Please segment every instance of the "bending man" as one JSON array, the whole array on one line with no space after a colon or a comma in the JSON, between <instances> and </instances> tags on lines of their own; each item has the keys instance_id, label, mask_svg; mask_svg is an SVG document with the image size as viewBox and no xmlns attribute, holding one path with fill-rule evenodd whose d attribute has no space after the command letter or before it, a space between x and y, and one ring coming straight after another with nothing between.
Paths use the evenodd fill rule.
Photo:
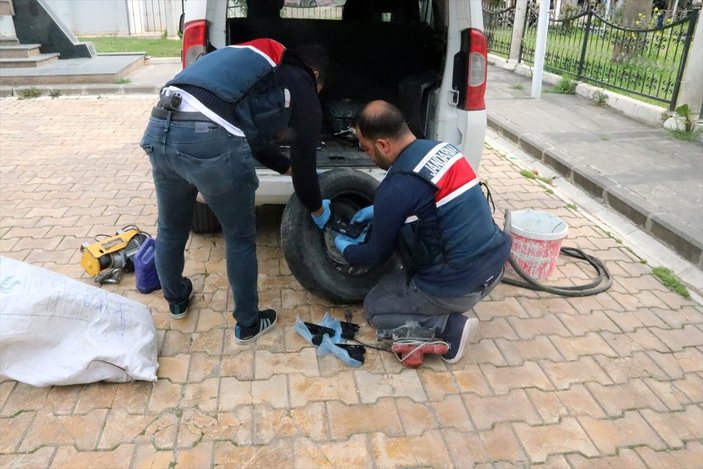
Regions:
<instances>
[{"instance_id":1,"label":"bending man","mask_svg":"<svg viewBox=\"0 0 703 469\"><path fill-rule=\"evenodd\" d=\"M158 232L156 250L156 266L172 318L181 319L187 314L193 287L190 279L183 277L185 245L189 235L197 192L201 193L221 224L225 240L228 279L234 295L235 341L242 344L251 342L275 325L278 316L273 309L258 310L255 205L255 193L259 182L255 171L252 148L259 149L262 162L283 174L292 174L295 190L319 227L323 228L329 218L329 200L322 201L316 171L316 156L322 117L318 94L324 82L326 59L321 48L307 47L294 52L272 39L258 39L247 43L225 47L205 55L179 73L167 83L152 114L141 144L151 161L158 205ZM291 145L290 161L267 142L286 135Z\"/></svg>"}]
</instances>

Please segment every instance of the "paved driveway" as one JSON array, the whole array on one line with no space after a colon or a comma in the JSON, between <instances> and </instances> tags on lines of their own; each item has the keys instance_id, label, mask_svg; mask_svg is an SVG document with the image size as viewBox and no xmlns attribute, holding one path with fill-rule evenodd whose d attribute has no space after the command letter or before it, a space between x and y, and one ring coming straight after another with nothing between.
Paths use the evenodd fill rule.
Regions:
<instances>
[{"instance_id":1,"label":"paved driveway","mask_svg":"<svg viewBox=\"0 0 703 469\"><path fill-rule=\"evenodd\" d=\"M703 332L701 307L666 290L632 252L559 197L520 175L516 165L487 148L479 175L491 185L499 215L506 208L534 208L551 211L567 221L571 229L565 245L580 247L606 262L616 278L611 290L594 297L568 299L503 285L474 310L481 320L479 338L461 362L451 367L433 358L416 370L403 368L392 355L370 350L364 367L352 370L331 357L320 358L292 329L296 316L318 322L326 310L340 319L349 308L356 323L364 321L360 308L329 305L304 291L287 270L278 239L281 206L259 209L259 248L261 305L279 310L281 320L277 328L253 345L241 347L232 342L231 297L225 275L222 235L192 237L188 244L186 274L193 279L197 294L190 316L185 321L171 321L159 291L145 296L136 292L133 274L106 288L149 305L159 334L160 365L157 383L96 384L38 389L11 381L0 381L0 467L300 467L575 467L702 467L703 459ZM156 208L148 161L138 145L153 97L128 97L0 100L0 254L34 264L92 283L79 266L80 243L132 223L155 235ZM582 283L591 273L572 261L561 260L554 278L557 283ZM373 330L364 326L362 337L372 342Z\"/></svg>"}]
</instances>

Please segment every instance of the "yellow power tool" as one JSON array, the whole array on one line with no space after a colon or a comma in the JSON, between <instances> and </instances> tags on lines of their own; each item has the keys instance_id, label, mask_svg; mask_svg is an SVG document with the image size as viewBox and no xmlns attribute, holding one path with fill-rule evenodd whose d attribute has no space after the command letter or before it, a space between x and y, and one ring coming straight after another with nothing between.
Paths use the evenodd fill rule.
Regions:
<instances>
[{"instance_id":1,"label":"yellow power tool","mask_svg":"<svg viewBox=\"0 0 703 469\"><path fill-rule=\"evenodd\" d=\"M89 275L95 277L95 281L99 283L117 283L121 278L123 272L133 271L134 267L133 259L140 247L149 235L132 225L119 230L113 235L97 235L94 244L83 243L81 247L82 254L81 265Z\"/></svg>"}]
</instances>

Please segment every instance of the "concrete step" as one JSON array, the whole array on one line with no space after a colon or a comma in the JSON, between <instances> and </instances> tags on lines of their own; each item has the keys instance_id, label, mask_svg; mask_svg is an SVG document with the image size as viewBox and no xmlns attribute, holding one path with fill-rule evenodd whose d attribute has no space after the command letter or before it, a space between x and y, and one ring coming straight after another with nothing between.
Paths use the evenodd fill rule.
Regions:
<instances>
[{"instance_id":1,"label":"concrete step","mask_svg":"<svg viewBox=\"0 0 703 469\"><path fill-rule=\"evenodd\" d=\"M8 37L2 36L4 37L0 37L0 46L8 47L11 46L16 46L20 44L18 39L15 37Z\"/></svg>"},{"instance_id":2,"label":"concrete step","mask_svg":"<svg viewBox=\"0 0 703 469\"><path fill-rule=\"evenodd\" d=\"M93 58L85 58L56 60L44 66L38 67L26 67L2 68L2 60L21 60L19 59L0 59L0 86L26 86L88 84L112 84L119 83L129 74L144 65L146 56L142 53L133 53L129 54L99 54Z\"/></svg>"},{"instance_id":3,"label":"concrete step","mask_svg":"<svg viewBox=\"0 0 703 469\"><path fill-rule=\"evenodd\" d=\"M8 46L0 43L0 58L26 58L40 55L41 53L40 48L42 44L24 44L12 45Z\"/></svg>"},{"instance_id":4,"label":"concrete step","mask_svg":"<svg viewBox=\"0 0 703 469\"><path fill-rule=\"evenodd\" d=\"M20 58L0 58L0 68L35 68L46 65L58 60L59 56L59 53L50 53L48 54L40 54L32 57Z\"/></svg>"},{"instance_id":5,"label":"concrete step","mask_svg":"<svg viewBox=\"0 0 703 469\"><path fill-rule=\"evenodd\" d=\"M0 0L0 16L14 16L14 11L13 4L11 0Z\"/></svg>"}]
</instances>

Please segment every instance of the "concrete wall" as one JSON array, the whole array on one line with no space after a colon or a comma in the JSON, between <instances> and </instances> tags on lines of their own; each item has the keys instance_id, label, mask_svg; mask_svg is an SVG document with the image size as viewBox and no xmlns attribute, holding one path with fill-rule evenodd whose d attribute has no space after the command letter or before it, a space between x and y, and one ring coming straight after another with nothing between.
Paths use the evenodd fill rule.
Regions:
<instances>
[{"instance_id":1,"label":"concrete wall","mask_svg":"<svg viewBox=\"0 0 703 469\"><path fill-rule=\"evenodd\" d=\"M99 1L89 0L45 0L54 12L75 35L91 35L110 34L125 35L129 33L127 6L125 0L103 0Z\"/></svg>"},{"instance_id":2,"label":"concrete wall","mask_svg":"<svg viewBox=\"0 0 703 469\"><path fill-rule=\"evenodd\" d=\"M177 36L178 20L181 10L181 0L45 0L56 16L77 36L104 35L137 35L152 34L159 35L167 30L169 37Z\"/></svg>"}]
</instances>

